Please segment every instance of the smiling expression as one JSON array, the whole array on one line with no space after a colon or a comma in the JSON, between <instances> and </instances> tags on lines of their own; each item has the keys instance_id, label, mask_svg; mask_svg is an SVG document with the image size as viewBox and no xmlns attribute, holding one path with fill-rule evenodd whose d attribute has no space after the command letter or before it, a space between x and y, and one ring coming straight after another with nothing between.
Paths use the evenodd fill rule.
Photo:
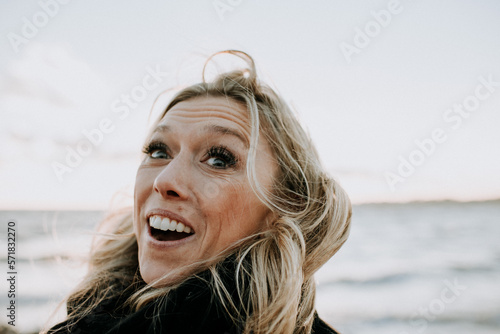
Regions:
<instances>
[{"instance_id":1,"label":"smiling expression","mask_svg":"<svg viewBox=\"0 0 500 334\"><path fill-rule=\"evenodd\" d=\"M150 283L179 268L177 275L189 275L191 272L182 272L186 265L209 259L227 248L237 241L263 229L272 218L271 211L260 201L252 190L246 172L246 162L250 139L250 124L246 107L230 99L219 97L199 97L178 103L168 111L155 128L144 150L145 156L137 172L134 199L134 229L138 243L140 272L145 282ZM255 168L258 180L262 187L270 191L277 171L277 165L268 141L260 135L255 162ZM175 276L160 283L168 284Z\"/></svg>"}]
</instances>

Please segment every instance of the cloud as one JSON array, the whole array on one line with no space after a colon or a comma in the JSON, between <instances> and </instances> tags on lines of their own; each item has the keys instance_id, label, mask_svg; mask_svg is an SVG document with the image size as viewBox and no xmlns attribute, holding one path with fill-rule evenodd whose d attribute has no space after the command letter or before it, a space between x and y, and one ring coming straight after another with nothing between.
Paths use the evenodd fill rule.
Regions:
<instances>
[{"instance_id":1,"label":"cloud","mask_svg":"<svg viewBox=\"0 0 500 334\"><path fill-rule=\"evenodd\" d=\"M9 138L19 145L23 145L45 138L55 143L77 140L81 135L80 131L83 124L91 123L102 116L106 106L105 102L110 90L106 80L84 61L73 55L65 47L58 45L50 45L33 42L26 46L26 50L21 57L8 64L6 75L0 85L0 107L4 119L2 132L9 134Z\"/></svg>"}]
</instances>

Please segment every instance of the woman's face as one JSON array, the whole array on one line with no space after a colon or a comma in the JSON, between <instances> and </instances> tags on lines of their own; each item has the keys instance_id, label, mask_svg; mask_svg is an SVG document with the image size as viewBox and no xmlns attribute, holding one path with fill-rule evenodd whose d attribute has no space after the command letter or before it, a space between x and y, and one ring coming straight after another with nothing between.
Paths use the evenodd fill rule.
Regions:
<instances>
[{"instance_id":1,"label":"woman's face","mask_svg":"<svg viewBox=\"0 0 500 334\"><path fill-rule=\"evenodd\" d=\"M155 129L145 149L146 155L137 172L134 200L134 229L138 243L140 272L145 282L149 283L172 271L201 260L209 259L235 242L262 229L272 216L271 212L257 197L252 190L246 174L246 159L250 137L250 127L248 115L245 107L229 99L214 97L203 97L181 102L168 111ZM277 167L269 144L263 136L259 136L255 165L258 180L265 189L270 190ZM175 276L190 274L189 272L180 272ZM169 284L168 280L160 284Z\"/></svg>"}]
</instances>

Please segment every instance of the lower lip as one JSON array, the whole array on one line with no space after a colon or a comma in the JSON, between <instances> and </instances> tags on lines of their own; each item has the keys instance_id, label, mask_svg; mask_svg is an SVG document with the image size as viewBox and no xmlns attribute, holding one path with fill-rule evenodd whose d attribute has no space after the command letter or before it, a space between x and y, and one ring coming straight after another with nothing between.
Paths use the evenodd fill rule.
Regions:
<instances>
[{"instance_id":1,"label":"lower lip","mask_svg":"<svg viewBox=\"0 0 500 334\"><path fill-rule=\"evenodd\" d=\"M148 244L156 248L169 248L178 247L190 242L194 239L196 234L192 234L189 236L182 239L176 240L166 241L162 241L155 239L152 235L151 231L151 227L148 222L147 226Z\"/></svg>"}]
</instances>

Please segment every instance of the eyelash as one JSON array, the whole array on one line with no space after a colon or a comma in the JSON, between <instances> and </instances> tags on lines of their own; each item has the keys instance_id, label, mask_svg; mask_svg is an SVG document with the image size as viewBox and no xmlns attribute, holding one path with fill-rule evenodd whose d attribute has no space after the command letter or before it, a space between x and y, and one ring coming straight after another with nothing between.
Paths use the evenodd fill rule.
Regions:
<instances>
[{"instance_id":1,"label":"eyelash","mask_svg":"<svg viewBox=\"0 0 500 334\"><path fill-rule=\"evenodd\" d=\"M226 167L214 167L217 168L224 168L233 167L237 164L238 160L236 156L230 151L229 151L227 147L222 145L217 145L219 146L214 146L210 147L206 154L207 158L218 158L222 160L226 163ZM157 151L160 151L168 155L168 146L162 142L157 141L153 141L144 147L142 151L153 159L161 159L152 157L152 154Z\"/></svg>"}]
</instances>

